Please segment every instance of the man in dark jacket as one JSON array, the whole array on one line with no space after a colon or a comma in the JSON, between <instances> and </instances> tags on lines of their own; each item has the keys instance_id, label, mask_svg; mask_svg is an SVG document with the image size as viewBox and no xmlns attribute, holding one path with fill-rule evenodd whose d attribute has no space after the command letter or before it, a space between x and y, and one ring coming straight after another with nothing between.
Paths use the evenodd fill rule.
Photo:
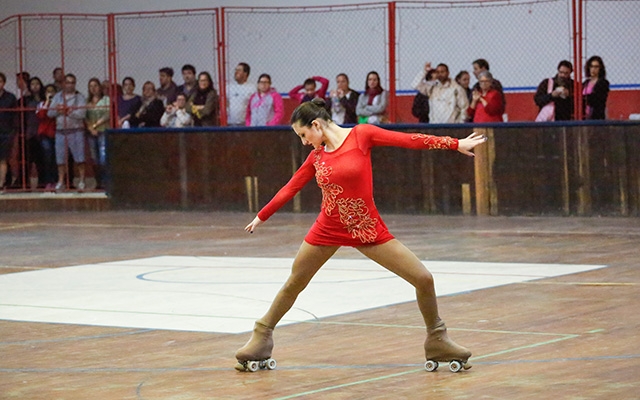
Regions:
<instances>
[{"instance_id":1,"label":"man in dark jacket","mask_svg":"<svg viewBox=\"0 0 640 400\"><path fill-rule=\"evenodd\" d=\"M538 86L534 99L535 103L540 109L551 102L555 102L555 121L574 120L574 94L573 87L574 83L571 77L573 70L572 63L564 59L558 64L557 73L553 78L544 79ZM551 92L549 94L549 79L553 79Z\"/></svg>"}]
</instances>

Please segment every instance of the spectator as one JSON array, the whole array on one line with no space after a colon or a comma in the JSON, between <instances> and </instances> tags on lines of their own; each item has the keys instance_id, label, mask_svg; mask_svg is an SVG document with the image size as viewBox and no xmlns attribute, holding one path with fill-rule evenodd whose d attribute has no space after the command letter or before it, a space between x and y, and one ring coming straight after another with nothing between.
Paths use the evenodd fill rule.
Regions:
<instances>
[{"instance_id":1,"label":"spectator","mask_svg":"<svg viewBox=\"0 0 640 400\"><path fill-rule=\"evenodd\" d=\"M177 95L175 103L167 106L160 122L162 127L179 128L192 125L192 116L187 112L186 105L187 101L185 93L182 92Z\"/></svg>"},{"instance_id":2,"label":"spectator","mask_svg":"<svg viewBox=\"0 0 640 400\"><path fill-rule=\"evenodd\" d=\"M20 72L16 74L16 85L18 89L17 103L19 110L17 113L17 121L15 128L18 134L13 136L13 142L11 146L11 152L9 157L9 161L11 173L11 187L20 186L19 178L22 177L20 165L28 165L27 160L23 160L23 155L27 152L22 150L26 144L26 140L25 133L27 112L25 111L27 99L30 95L29 87L30 75L28 72Z\"/></svg>"},{"instance_id":3,"label":"spectator","mask_svg":"<svg viewBox=\"0 0 640 400\"><path fill-rule=\"evenodd\" d=\"M472 62L474 76L479 80L479 74L483 71L489 71L490 67L488 61L484 59L478 59ZM504 114L506 107L506 98L504 92L503 87L500 81L496 79L493 79L491 87L499 92L501 96L502 106L501 114ZM479 81L474 85L473 90L480 90Z\"/></svg>"},{"instance_id":4,"label":"spectator","mask_svg":"<svg viewBox=\"0 0 640 400\"><path fill-rule=\"evenodd\" d=\"M429 98L430 113L429 118L430 123L461 123L465 122L465 111L469 105L465 90L449 77L449 70L446 64L441 63L436 68L432 80L426 82L426 91Z\"/></svg>"},{"instance_id":5,"label":"spectator","mask_svg":"<svg viewBox=\"0 0 640 400\"><path fill-rule=\"evenodd\" d=\"M609 82L606 78L606 70L602 58L598 56L591 56L588 60L585 66L585 74L588 78L583 83L583 118L586 120L602 120L606 119L606 106L609 90Z\"/></svg>"},{"instance_id":6,"label":"spectator","mask_svg":"<svg viewBox=\"0 0 640 400\"><path fill-rule=\"evenodd\" d=\"M36 110L39 103L43 102L45 95L45 89L41 80L37 77L32 77L28 83L29 91L30 95L25 98L24 103L25 110L24 115L25 149L26 163L31 190L35 190L42 176L43 166L41 146L39 142L38 132L39 126L39 120L36 114Z\"/></svg>"},{"instance_id":7,"label":"spectator","mask_svg":"<svg viewBox=\"0 0 640 400\"><path fill-rule=\"evenodd\" d=\"M14 94L4 90L6 82L6 75L0 71L0 191L4 191L6 178L8 170L8 165L7 161L9 157L12 143L14 139L14 134L16 115L14 111L8 111L8 109L12 109L17 107L17 100Z\"/></svg>"},{"instance_id":8,"label":"spectator","mask_svg":"<svg viewBox=\"0 0 640 400\"><path fill-rule=\"evenodd\" d=\"M467 97L468 103L470 104L472 100L472 95L473 91L470 87L470 75L468 71L464 70L458 73L455 78L456 83L457 83L465 90ZM464 122L472 122L468 115L465 109L464 116L465 114Z\"/></svg>"},{"instance_id":9,"label":"spectator","mask_svg":"<svg viewBox=\"0 0 640 400\"><path fill-rule=\"evenodd\" d=\"M271 85L271 79L270 75L264 73L259 76L258 83L258 90L252 94L249 100L246 117L246 126L270 126L279 125L284 115L284 107L282 97Z\"/></svg>"},{"instance_id":10,"label":"spectator","mask_svg":"<svg viewBox=\"0 0 640 400\"><path fill-rule=\"evenodd\" d=\"M419 123L430 123L429 113L430 114L429 96L427 95L428 91L428 82L434 79L435 70L431 68L431 62L426 62L423 71L420 71L413 80L411 85L418 93L415 95L412 106L412 115L417 118Z\"/></svg>"},{"instance_id":11,"label":"spectator","mask_svg":"<svg viewBox=\"0 0 640 400\"><path fill-rule=\"evenodd\" d=\"M196 70L194 66L190 64L185 64L182 69L183 84L177 87L177 93L184 93L187 99L193 95L197 89L196 74Z\"/></svg>"},{"instance_id":12,"label":"spectator","mask_svg":"<svg viewBox=\"0 0 640 400\"><path fill-rule=\"evenodd\" d=\"M53 70L52 75L54 80L52 84L53 84L56 89L56 93L64 89L64 84L65 76L62 68L58 67L57 67Z\"/></svg>"},{"instance_id":13,"label":"spectator","mask_svg":"<svg viewBox=\"0 0 640 400\"><path fill-rule=\"evenodd\" d=\"M77 186L78 191L84 191L85 187L85 152L84 129L84 121L86 114L86 99L82 94L76 91L76 77L72 74L65 75L64 90L58 93L54 96L47 114L50 117L56 117L56 132L55 137L56 159L58 167L58 182L56 186L56 191L62 190L66 185L65 178L68 156L67 149L70 151L74 161L78 167L79 179Z\"/></svg>"},{"instance_id":14,"label":"spectator","mask_svg":"<svg viewBox=\"0 0 640 400\"><path fill-rule=\"evenodd\" d=\"M30 94L29 87L29 83L31 78L30 73L26 72L20 72L16 74L16 85L19 91L19 97L21 100L27 98ZM21 107L25 106L21 104Z\"/></svg>"},{"instance_id":15,"label":"spectator","mask_svg":"<svg viewBox=\"0 0 640 400\"><path fill-rule=\"evenodd\" d=\"M349 78L345 73L341 73L336 76L337 89L330 91L332 120L340 125L345 124L358 124L358 119L356 109L358 103L359 93L349 87Z\"/></svg>"},{"instance_id":16,"label":"spectator","mask_svg":"<svg viewBox=\"0 0 640 400\"><path fill-rule=\"evenodd\" d=\"M201 72L198 76L198 88L188 101L187 110L192 114L194 126L219 126L219 104L217 92L213 86L213 82L211 76L208 72Z\"/></svg>"},{"instance_id":17,"label":"spectator","mask_svg":"<svg viewBox=\"0 0 640 400\"><path fill-rule=\"evenodd\" d=\"M165 109L163 102L157 96L155 86L152 81L146 81L143 86L143 93L141 106L130 119L130 123L132 127L160 127L160 121Z\"/></svg>"},{"instance_id":18,"label":"spectator","mask_svg":"<svg viewBox=\"0 0 640 400\"><path fill-rule=\"evenodd\" d=\"M130 77L125 77L122 82L122 86L123 94L118 97L118 127L126 127L131 118L142 105L142 98L138 95L134 94L135 86L135 80Z\"/></svg>"},{"instance_id":19,"label":"spectator","mask_svg":"<svg viewBox=\"0 0 640 400\"><path fill-rule=\"evenodd\" d=\"M88 139L91 156L94 161L96 170L94 175L97 179L97 187L100 188L104 187L106 182L106 136L105 131L110 125L110 97L105 95L102 84L98 78L91 78L88 83L88 96L87 101L86 124L89 135Z\"/></svg>"},{"instance_id":20,"label":"spectator","mask_svg":"<svg viewBox=\"0 0 640 400\"><path fill-rule=\"evenodd\" d=\"M319 76L314 76L309 78L304 81L303 85L299 85L293 88L289 93L289 97L299 103L313 100L315 98L325 98L327 89L328 88L329 80L323 77ZM317 85L316 82L320 82L321 86L319 90L316 90ZM301 92L302 89L305 92Z\"/></svg>"},{"instance_id":21,"label":"spectator","mask_svg":"<svg viewBox=\"0 0 640 400\"><path fill-rule=\"evenodd\" d=\"M386 122L386 111L388 96L388 92L384 90L381 86L379 74L375 71L370 71L367 75L365 90L363 94L359 96L356 111L359 123L363 123L378 124Z\"/></svg>"},{"instance_id":22,"label":"spectator","mask_svg":"<svg viewBox=\"0 0 640 400\"><path fill-rule=\"evenodd\" d=\"M39 121L38 130L38 136L41 148L43 164L42 171L42 178L41 183L45 185L44 187L46 191L50 191L55 190L55 186L57 179L55 144L56 119L48 116L47 114L53 98L57 92L57 88L52 84L48 84L45 89L45 99L39 103L37 107L36 115Z\"/></svg>"},{"instance_id":23,"label":"spectator","mask_svg":"<svg viewBox=\"0 0 640 400\"><path fill-rule=\"evenodd\" d=\"M534 96L534 100L537 106L541 109L550 103L554 102L554 120L573 120L574 106L573 80L570 78L573 71L572 63L564 59L558 64L557 73L553 78L544 79L538 86L537 90Z\"/></svg>"},{"instance_id":24,"label":"spectator","mask_svg":"<svg viewBox=\"0 0 640 400\"><path fill-rule=\"evenodd\" d=\"M497 90L492 87L492 83L493 79L492 74L488 71L483 71L479 73L478 78L480 88L473 90L472 101L467 111L469 116L474 123L497 122L502 122L502 98Z\"/></svg>"},{"instance_id":25,"label":"spectator","mask_svg":"<svg viewBox=\"0 0 640 400\"><path fill-rule=\"evenodd\" d=\"M463 88L467 96L467 99L469 103L472 101L472 90L470 87L470 75L468 71L464 70L462 70L456 75L455 80L458 85Z\"/></svg>"},{"instance_id":26,"label":"spectator","mask_svg":"<svg viewBox=\"0 0 640 400\"><path fill-rule=\"evenodd\" d=\"M251 96L255 91L255 86L247 81L250 74L250 67L247 63L241 62L236 67L234 71L234 81L229 83L227 86L227 101L228 105L227 112L227 124L230 126L244 126L246 122L247 107Z\"/></svg>"},{"instance_id":27,"label":"spectator","mask_svg":"<svg viewBox=\"0 0 640 400\"><path fill-rule=\"evenodd\" d=\"M174 72L172 68L168 67L164 67L159 70L159 81L160 85L156 92L157 97L162 101L164 105L170 104L174 102L179 89L173 80Z\"/></svg>"}]
</instances>

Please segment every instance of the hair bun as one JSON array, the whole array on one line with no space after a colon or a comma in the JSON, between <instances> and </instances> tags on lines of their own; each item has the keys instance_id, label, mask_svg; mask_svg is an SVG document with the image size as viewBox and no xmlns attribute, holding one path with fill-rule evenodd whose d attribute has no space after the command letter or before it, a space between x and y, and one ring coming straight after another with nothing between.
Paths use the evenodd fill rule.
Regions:
<instances>
[{"instance_id":1,"label":"hair bun","mask_svg":"<svg viewBox=\"0 0 640 400\"><path fill-rule=\"evenodd\" d=\"M326 103L325 99L318 97L315 98L310 101L317 106L324 108L326 107Z\"/></svg>"}]
</instances>

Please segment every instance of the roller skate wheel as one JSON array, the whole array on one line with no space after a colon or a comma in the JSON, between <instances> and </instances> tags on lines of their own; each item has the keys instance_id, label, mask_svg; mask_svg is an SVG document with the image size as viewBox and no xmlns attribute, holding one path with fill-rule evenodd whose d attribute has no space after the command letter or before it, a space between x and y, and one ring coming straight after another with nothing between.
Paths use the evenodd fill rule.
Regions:
<instances>
[{"instance_id":1,"label":"roller skate wheel","mask_svg":"<svg viewBox=\"0 0 640 400\"><path fill-rule=\"evenodd\" d=\"M248 361L246 365L247 370L251 372L256 372L259 368L259 362L255 361Z\"/></svg>"},{"instance_id":2,"label":"roller skate wheel","mask_svg":"<svg viewBox=\"0 0 640 400\"><path fill-rule=\"evenodd\" d=\"M273 370L276 368L277 364L276 360L274 359L269 359L267 360L266 361L266 368L269 370Z\"/></svg>"},{"instance_id":3,"label":"roller skate wheel","mask_svg":"<svg viewBox=\"0 0 640 400\"><path fill-rule=\"evenodd\" d=\"M431 360L427 360L425 364L425 369L429 372L431 372L436 371L439 365L438 362Z\"/></svg>"},{"instance_id":4,"label":"roller skate wheel","mask_svg":"<svg viewBox=\"0 0 640 400\"><path fill-rule=\"evenodd\" d=\"M462 368L462 364L458 361L452 361L449 363L449 367L450 371L455 373L459 372Z\"/></svg>"}]
</instances>

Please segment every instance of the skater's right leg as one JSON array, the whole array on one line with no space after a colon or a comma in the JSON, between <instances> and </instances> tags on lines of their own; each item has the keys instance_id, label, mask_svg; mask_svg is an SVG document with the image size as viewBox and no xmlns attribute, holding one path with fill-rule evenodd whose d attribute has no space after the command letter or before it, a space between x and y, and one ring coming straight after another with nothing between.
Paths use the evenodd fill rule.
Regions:
<instances>
[{"instance_id":1,"label":"skater's right leg","mask_svg":"<svg viewBox=\"0 0 640 400\"><path fill-rule=\"evenodd\" d=\"M339 246L316 246L303 242L294 260L291 273L285 284L279 291L266 314L259 320L255 324L252 335L248 342L236 352L236 358L240 363L251 360L256 361L263 360L271 357L273 345L272 333L275 326L293 305L298 295L308 284L314 275L337 250Z\"/></svg>"},{"instance_id":2,"label":"skater's right leg","mask_svg":"<svg viewBox=\"0 0 640 400\"><path fill-rule=\"evenodd\" d=\"M277 294L268 311L261 319L266 326L275 327L280 320L293 305L297 297L306 287L312 278L333 254L338 250L339 246L316 246L303 242L293 262L291 273L286 282Z\"/></svg>"}]
</instances>

